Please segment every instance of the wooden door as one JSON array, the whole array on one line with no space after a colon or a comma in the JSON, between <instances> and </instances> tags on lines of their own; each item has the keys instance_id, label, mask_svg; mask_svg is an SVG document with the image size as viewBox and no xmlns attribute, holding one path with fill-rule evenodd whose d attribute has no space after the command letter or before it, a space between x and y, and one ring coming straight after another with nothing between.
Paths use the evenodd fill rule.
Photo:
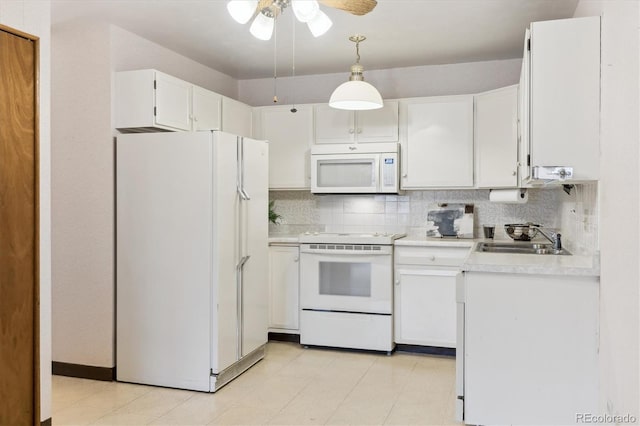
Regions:
<instances>
[{"instance_id":1,"label":"wooden door","mask_svg":"<svg viewBox=\"0 0 640 426\"><path fill-rule=\"evenodd\" d=\"M39 415L38 306L38 222L37 121L36 94L37 41L32 37L0 27L0 424L23 425L40 423Z\"/></svg>"}]
</instances>

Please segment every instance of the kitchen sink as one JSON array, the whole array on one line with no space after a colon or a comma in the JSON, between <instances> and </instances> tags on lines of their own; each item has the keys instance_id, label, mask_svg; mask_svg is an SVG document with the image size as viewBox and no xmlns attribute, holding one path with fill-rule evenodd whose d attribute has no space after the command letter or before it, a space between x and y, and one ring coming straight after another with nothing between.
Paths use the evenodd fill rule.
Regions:
<instances>
[{"instance_id":1,"label":"kitchen sink","mask_svg":"<svg viewBox=\"0 0 640 426\"><path fill-rule=\"evenodd\" d=\"M483 242L478 244L476 251L487 253L503 253L524 254L547 255L571 255L571 253L565 249L554 249L552 244L524 242L505 243L487 242Z\"/></svg>"}]
</instances>

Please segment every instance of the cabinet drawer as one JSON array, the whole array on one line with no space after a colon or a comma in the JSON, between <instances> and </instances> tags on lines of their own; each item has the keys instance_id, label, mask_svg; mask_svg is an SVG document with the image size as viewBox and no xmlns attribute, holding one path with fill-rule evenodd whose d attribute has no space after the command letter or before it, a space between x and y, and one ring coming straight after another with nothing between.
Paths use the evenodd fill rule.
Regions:
<instances>
[{"instance_id":1,"label":"cabinet drawer","mask_svg":"<svg viewBox=\"0 0 640 426\"><path fill-rule=\"evenodd\" d=\"M396 246L394 254L396 265L425 265L448 266L462 266L471 249L471 246L467 247L453 246Z\"/></svg>"}]
</instances>

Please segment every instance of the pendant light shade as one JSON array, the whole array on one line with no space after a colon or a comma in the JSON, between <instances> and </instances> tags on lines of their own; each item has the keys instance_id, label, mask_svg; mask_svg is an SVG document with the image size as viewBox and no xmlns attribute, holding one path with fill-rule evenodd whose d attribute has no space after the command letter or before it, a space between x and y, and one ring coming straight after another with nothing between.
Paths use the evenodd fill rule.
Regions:
<instances>
[{"instance_id":1,"label":"pendant light shade","mask_svg":"<svg viewBox=\"0 0 640 426\"><path fill-rule=\"evenodd\" d=\"M310 31L314 37L318 37L326 33L332 26L332 22L328 16L322 11L319 9L314 18L307 23L308 27Z\"/></svg>"},{"instance_id":2,"label":"pendant light shade","mask_svg":"<svg viewBox=\"0 0 640 426\"><path fill-rule=\"evenodd\" d=\"M273 32L274 26L274 18L267 16L262 12L257 15L252 24L250 28L250 33L255 37L261 40L265 41L270 40Z\"/></svg>"},{"instance_id":3,"label":"pendant light shade","mask_svg":"<svg viewBox=\"0 0 640 426\"><path fill-rule=\"evenodd\" d=\"M329 103L330 107L338 109L351 110L368 110L381 108L384 104L381 96L377 89L372 85L364 81L349 81L342 84L336 88L331 96Z\"/></svg>"},{"instance_id":4,"label":"pendant light shade","mask_svg":"<svg viewBox=\"0 0 640 426\"><path fill-rule=\"evenodd\" d=\"M383 107L383 101L381 96L377 89L372 85L364 81L363 73L364 69L360 62L359 43L367 39L363 36L356 35L349 38L351 41L356 43L357 60L355 64L351 66L351 73L349 81L342 84L335 89L330 98L329 106L333 108L347 110L365 110L378 109Z\"/></svg>"},{"instance_id":5,"label":"pendant light shade","mask_svg":"<svg viewBox=\"0 0 640 426\"><path fill-rule=\"evenodd\" d=\"M258 4L258 0L233 0L226 4L228 11L232 17L235 21L241 24L247 23L254 14Z\"/></svg>"},{"instance_id":6,"label":"pendant light shade","mask_svg":"<svg viewBox=\"0 0 640 426\"><path fill-rule=\"evenodd\" d=\"M320 7L317 0L292 0L292 8L297 19L301 22L308 22L315 18L320 9Z\"/></svg>"}]
</instances>

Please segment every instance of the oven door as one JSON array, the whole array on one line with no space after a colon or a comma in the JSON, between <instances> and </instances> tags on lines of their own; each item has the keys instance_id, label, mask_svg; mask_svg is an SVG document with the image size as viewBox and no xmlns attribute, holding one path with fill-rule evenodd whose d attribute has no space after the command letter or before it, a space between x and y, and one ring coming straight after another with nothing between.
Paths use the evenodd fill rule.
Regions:
<instances>
[{"instance_id":1,"label":"oven door","mask_svg":"<svg viewBox=\"0 0 640 426\"><path fill-rule=\"evenodd\" d=\"M311 193L377 193L379 189L380 169L380 154L375 153L371 154L311 154Z\"/></svg>"},{"instance_id":2,"label":"oven door","mask_svg":"<svg viewBox=\"0 0 640 426\"><path fill-rule=\"evenodd\" d=\"M368 313L391 314L392 308L392 247L375 245L319 244L302 244L300 250L301 254L300 259L300 301L302 309L311 310L358 313Z\"/></svg>"}]
</instances>

